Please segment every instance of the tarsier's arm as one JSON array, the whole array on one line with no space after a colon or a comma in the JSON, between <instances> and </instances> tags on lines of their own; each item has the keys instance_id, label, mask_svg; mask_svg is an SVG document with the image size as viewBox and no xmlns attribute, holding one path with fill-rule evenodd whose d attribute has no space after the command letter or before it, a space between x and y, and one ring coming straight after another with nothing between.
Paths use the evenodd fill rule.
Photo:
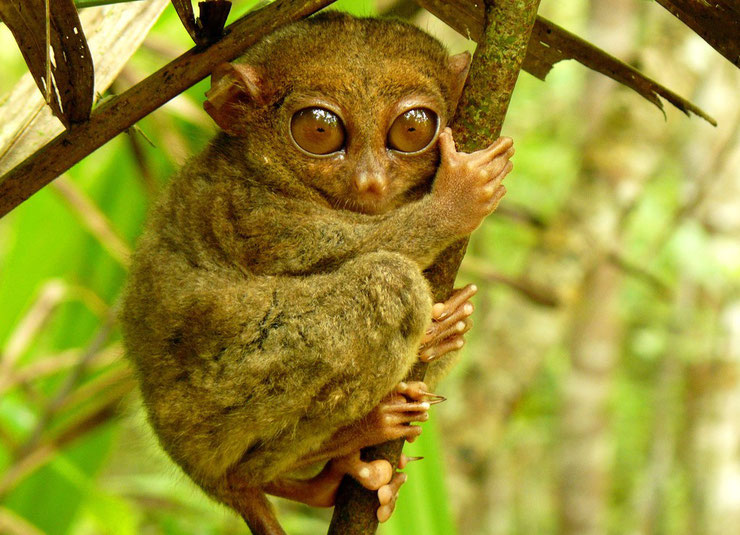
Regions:
<instances>
[{"instance_id":1,"label":"tarsier's arm","mask_svg":"<svg viewBox=\"0 0 740 535\"><path fill-rule=\"evenodd\" d=\"M472 232L488 214L495 210L505 191L501 183L512 167L510 159L514 151L511 139L502 137L486 149L469 154L456 151L450 130L446 129L440 136L441 161L432 192L421 199L381 216L371 216L333 211L329 214L299 219L286 208L284 213L270 213L271 232L267 232L251 226L252 216L240 222L240 234L245 237L244 245L248 250L259 251L259 257L245 253L245 260L262 272L275 273L303 274L332 269L346 260L364 253L380 250L400 253L418 264L421 269L428 267L440 251L458 238Z\"/></svg>"}]
</instances>

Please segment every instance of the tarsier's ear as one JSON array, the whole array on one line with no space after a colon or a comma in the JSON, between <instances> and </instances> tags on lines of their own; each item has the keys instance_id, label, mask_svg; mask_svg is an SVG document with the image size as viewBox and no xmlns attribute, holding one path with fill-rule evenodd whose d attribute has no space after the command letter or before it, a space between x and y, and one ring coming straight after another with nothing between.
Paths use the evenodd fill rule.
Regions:
<instances>
[{"instance_id":1,"label":"tarsier's ear","mask_svg":"<svg viewBox=\"0 0 740 535\"><path fill-rule=\"evenodd\" d=\"M456 108L469 72L471 61L471 54L466 51L449 57L448 61L448 65L452 78L452 98L453 110Z\"/></svg>"},{"instance_id":2,"label":"tarsier's ear","mask_svg":"<svg viewBox=\"0 0 740 535\"><path fill-rule=\"evenodd\" d=\"M223 130L232 135L240 135L244 134L241 127L240 115L243 111L243 105L251 103L260 105L264 97L262 88L263 82L257 69L250 65L225 63L216 68L212 73L210 90L206 92L207 99L204 103L204 109Z\"/></svg>"}]
</instances>

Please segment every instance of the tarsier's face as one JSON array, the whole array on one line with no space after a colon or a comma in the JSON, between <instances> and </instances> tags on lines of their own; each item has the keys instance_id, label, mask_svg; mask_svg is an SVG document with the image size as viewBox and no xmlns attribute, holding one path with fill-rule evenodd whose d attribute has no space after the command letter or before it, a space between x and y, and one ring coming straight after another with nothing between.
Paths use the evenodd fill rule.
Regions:
<instances>
[{"instance_id":1,"label":"tarsier's face","mask_svg":"<svg viewBox=\"0 0 740 535\"><path fill-rule=\"evenodd\" d=\"M235 64L226 66L214 74L206 109L229 134L249 139L248 157L258 165L270 164L271 168L283 170L320 193L333 207L371 214L381 214L421 196L430 185L438 163L437 139L453 113L469 64L469 55L449 56L441 44L420 30L400 22L376 20L370 22L329 14L324 18L309 19L276 32L256 45Z\"/></svg>"},{"instance_id":2,"label":"tarsier's face","mask_svg":"<svg viewBox=\"0 0 740 535\"><path fill-rule=\"evenodd\" d=\"M283 123L280 128L290 140L296 161L300 161L302 179L321 192L335 207L370 214L383 213L407 201L409 197L429 182L434 173L438 157L436 147L437 137L446 120L444 103L437 94L399 87L388 95L366 86L344 91L320 94L306 93L296 89L284 102Z\"/></svg>"}]
</instances>

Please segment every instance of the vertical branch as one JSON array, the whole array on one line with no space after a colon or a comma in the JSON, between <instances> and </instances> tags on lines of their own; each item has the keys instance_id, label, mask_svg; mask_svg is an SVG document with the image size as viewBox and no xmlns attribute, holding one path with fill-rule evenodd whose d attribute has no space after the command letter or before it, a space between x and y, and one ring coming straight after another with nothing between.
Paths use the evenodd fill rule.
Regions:
<instances>
[{"instance_id":1,"label":"vertical branch","mask_svg":"<svg viewBox=\"0 0 740 535\"><path fill-rule=\"evenodd\" d=\"M481 41L478 45L468 78L452 125L453 133L458 150L470 152L486 147L498 138L515 84L524 58L540 0L519 0L495 3L486 0L486 26ZM468 242L467 238L454 244L444 252L426 274L433 287L435 300L440 301L446 299L450 294Z\"/></svg>"},{"instance_id":2,"label":"vertical branch","mask_svg":"<svg viewBox=\"0 0 740 535\"><path fill-rule=\"evenodd\" d=\"M525 54L540 0L516 0L500 1L486 0L486 23L482 38L477 48L466 85L452 126L458 149L468 152L484 148L498 137ZM366 490L352 478L345 476L337 495L335 508L328 535L365 535L375 533L378 524L376 513L379 503L375 492ZM435 300L442 301L450 295L458 269L467 245L467 238L455 244L442 253L436 263L425 273L431 284ZM386 459L397 467L404 441L402 439L362 450L363 460ZM411 370L408 380L423 380L428 365L419 363Z\"/></svg>"}]
</instances>

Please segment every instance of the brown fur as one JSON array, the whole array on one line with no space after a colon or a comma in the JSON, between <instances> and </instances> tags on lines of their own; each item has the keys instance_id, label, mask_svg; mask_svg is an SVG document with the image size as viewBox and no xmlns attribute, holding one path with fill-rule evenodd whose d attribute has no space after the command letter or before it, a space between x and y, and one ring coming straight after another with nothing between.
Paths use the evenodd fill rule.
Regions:
<instances>
[{"instance_id":1,"label":"brown fur","mask_svg":"<svg viewBox=\"0 0 740 535\"><path fill-rule=\"evenodd\" d=\"M231 506L229 477L237 476L256 488L284 474L299 458L316 449L338 429L365 416L406 374L417 358L418 343L431 317L431 294L421 272L457 235L433 210L426 192L438 166L437 147L416 155L396 155L385 149L385 138L395 102L406 94L421 94L435 104L443 127L454 110L460 75L449 71L447 54L437 41L407 24L332 14L315 17L279 30L250 49L240 62L253 70L257 93L246 87L227 120L239 136L220 133L203 152L184 165L152 211L134 257L122 313L125 345L138 374L150 421L167 453L205 490ZM344 111L349 141L343 158L310 158L295 148L285 126L302 99L328 95ZM383 200L369 207L355 196L350 178L368 166L389 176L389 188Z\"/></svg>"}]
</instances>

